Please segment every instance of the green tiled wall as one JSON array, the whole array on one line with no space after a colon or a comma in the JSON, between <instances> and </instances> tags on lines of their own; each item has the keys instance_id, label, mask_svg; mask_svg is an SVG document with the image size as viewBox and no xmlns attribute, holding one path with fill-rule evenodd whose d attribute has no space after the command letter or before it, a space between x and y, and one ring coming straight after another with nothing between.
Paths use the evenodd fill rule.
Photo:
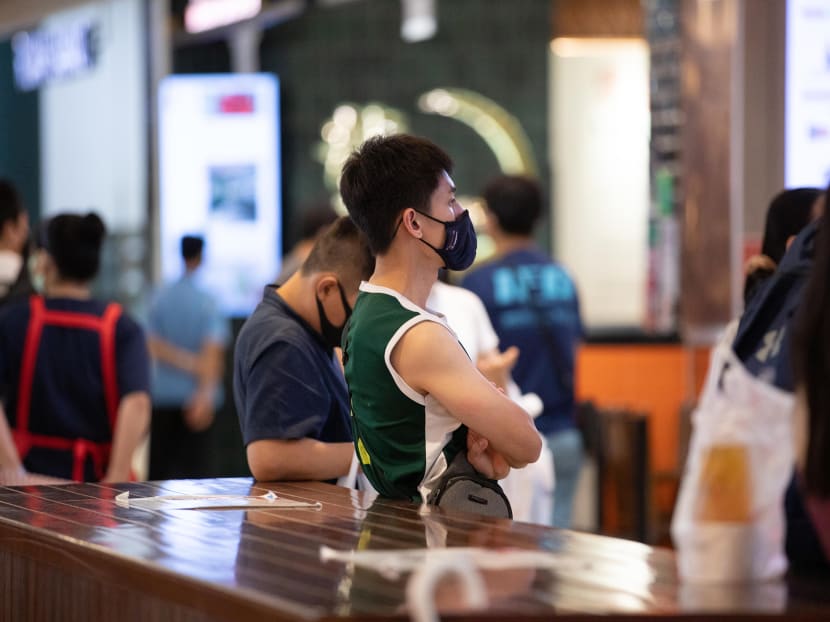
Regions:
<instances>
[{"instance_id":1,"label":"green tiled wall","mask_svg":"<svg viewBox=\"0 0 830 622\"><path fill-rule=\"evenodd\" d=\"M11 46L9 41L0 41L0 177L10 179L18 188L24 200L31 219L37 219L40 213L40 174L39 111L37 91L24 93L17 90L14 84Z\"/></svg>"},{"instance_id":2,"label":"green tiled wall","mask_svg":"<svg viewBox=\"0 0 830 622\"><path fill-rule=\"evenodd\" d=\"M276 73L281 80L283 182L285 248L292 246L293 218L300 204L325 195L323 168L314 156L322 125L338 104L379 102L405 112L411 132L431 138L449 151L456 164L454 178L463 194L476 194L489 177L499 172L496 159L481 139L468 127L456 121L418 111L417 96L438 86L469 89L496 101L518 119L530 139L543 182L547 185L547 59L550 36L550 0L441 0L436 3L439 24L437 35L427 42L407 43L400 38L401 3L396 0L364 0L331 7L313 7L300 17L265 31L261 47L261 69ZM177 50L173 62L176 72L221 72L230 70L228 47L222 42Z\"/></svg>"},{"instance_id":3,"label":"green tiled wall","mask_svg":"<svg viewBox=\"0 0 830 622\"><path fill-rule=\"evenodd\" d=\"M437 35L427 42L407 43L400 38L401 3L393 0L367 0L334 7L316 7L301 17L266 31L261 48L261 70L277 73L281 81L284 176L284 209L289 220L298 203L323 194L322 168L313 155L314 146L320 141L320 126L340 102L363 103L378 101L406 112L411 132L431 138L449 151L456 164L454 178L463 194L476 194L490 176L499 172L493 153L470 128L454 120L419 112L416 100L421 93L437 87L453 87L473 90L499 103L518 119L531 140L539 171L547 172L547 58L550 35L550 0L444 0L436 2L439 23Z\"/></svg>"}]
</instances>

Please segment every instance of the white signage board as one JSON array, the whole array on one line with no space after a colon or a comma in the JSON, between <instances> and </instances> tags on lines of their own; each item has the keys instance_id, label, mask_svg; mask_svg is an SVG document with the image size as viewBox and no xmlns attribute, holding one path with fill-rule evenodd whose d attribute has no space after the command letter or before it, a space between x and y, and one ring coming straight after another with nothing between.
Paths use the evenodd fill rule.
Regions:
<instances>
[{"instance_id":1,"label":"white signage board","mask_svg":"<svg viewBox=\"0 0 830 622\"><path fill-rule=\"evenodd\" d=\"M166 282L176 278L183 272L179 241L183 235L202 235L205 239L204 264L200 272L202 283L218 297L224 311L231 316L248 316L260 299L263 286L273 281L278 273L281 250L281 229L278 79L270 74L217 74L213 75L171 75L162 81L159 91L160 243L162 277Z\"/></svg>"},{"instance_id":2,"label":"white signage board","mask_svg":"<svg viewBox=\"0 0 830 622\"><path fill-rule=\"evenodd\" d=\"M785 181L788 188L808 186L826 188L830 181L830 2L826 0L787 0L786 67Z\"/></svg>"},{"instance_id":3,"label":"white signage board","mask_svg":"<svg viewBox=\"0 0 830 622\"><path fill-rule=\"evenodd\" d=\"M590 329L642 327L646 316L647 238L649 203L649 140L650 130L648 45L641 39L555 39L551 47L550 79L551 133L554 202L555 212L551 221L556 256L574 277L580 296L583 323Z\"/></svg>"}]
</instances>

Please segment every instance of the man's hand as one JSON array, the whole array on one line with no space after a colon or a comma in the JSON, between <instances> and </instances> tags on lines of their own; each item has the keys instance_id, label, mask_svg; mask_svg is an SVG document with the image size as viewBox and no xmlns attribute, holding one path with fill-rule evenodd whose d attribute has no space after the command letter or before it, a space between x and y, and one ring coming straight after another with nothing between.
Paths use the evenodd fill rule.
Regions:
<instances>
[{"instance_id":1,"label":"man's hand","mask_svg":"<svg viewBox=\"0 0 830 622\"><path fill-rule=\"evenodd\" d=\"M487 439L472 430L468 430L467 445L467 458L471 465L481 474L491 479L503 479L510 473L510 467L504 457L492 448L491 448Z\"/></svg>"},{"instance_id":2,"label":"man's hand","mask_svg":"<svg viewBox=\"0 0 830 622\"><path fill-rule=\"evenodd\" d=\"M516 346L512 346L503 352L493 351L479 356L477 366L480 372L491 382L498 388L504 389L509 385L510 379L510 373L518 360L519 350Z\"/></svg>"},{"instance_id":3,"label":"man's hand","mask_svg":"<svg viewBox=\"0 0 830 622\"><path fill-rule=\"evenodd\" d=\"M206 430L213 423L214 417L214 409L212 392L202 390L198 390L193 394L183 410L184 421L188 427L195 432L200 432Z\"/></svg>"}]
</instances>

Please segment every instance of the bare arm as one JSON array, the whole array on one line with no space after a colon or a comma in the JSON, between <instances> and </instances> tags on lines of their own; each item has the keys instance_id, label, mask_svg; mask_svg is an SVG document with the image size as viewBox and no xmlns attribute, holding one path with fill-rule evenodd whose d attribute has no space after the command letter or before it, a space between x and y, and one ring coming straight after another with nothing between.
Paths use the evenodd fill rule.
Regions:
<instances>
[{"instance_id":1,"label":"bare arm","mask_svg":"<svg viewBox=\"0 0 830 622\"><path fill-rule=\"evenodd\" d=\"M199 362L197 375L199 379L199 383L200 389L205 389L214 390L221 380L224 369L224 357L225 349L222 344L212 341L205 341L198 355Z\"/></svg>"},{"instance_id":2,"label":"bare arm","mask_svg":"<svg viewBox=\"0 0 830 622\"><path fill-rule=\"evenodd\" d=\"M199 360L198 355L176 346L160 338L150 335L147 340L149 352L153 358L183 371L192 375L196 375L199 370Z\"/></svg>"},{"instance_id":3,"label":"bare arm","mask_svg":"<svg viewBox=\"0 0 830 622\"><path fill-rule=\"evenodd\" d=\"M184 418L189 427L196 431L204 430L210 426L214 418L214 398L218 387L221 381L224 368L224 358L225 350L222 344L212 341L205 341L197 357L197 370L196 374L198 382L196 390L184 408Z\"/></svg>"},{"instance_id":4,"label":"bare arm","mask_svg":"<svg viewBox=\"0 0 830 622\"><path fill-rule=\"evenodd\" d=\"M109 465L103 481L116 482L121 482L129 480L133 454L147 430L150 418L151 403L149 395L145 392L135 392L125 395L120 401L116 426L113 436L112 449Z\"/></svg>"},{"instance_id":5,"label":"bare arm","mask_svg":"<svg viewBox=\"0 0 830 622\"><path fill-rule=\"evenodd\" d=\"M252 442L247 447L248 464L255 479L261 481L294 480L322 480L333 479L348 474L355 446L351 443L327 443L308 438L294 440L265 439Z\"/></svg>"},{"instance_id":6,"label":"bare arm","mask_svg":"<svg viewBox=\"0 0 830 622\"><path fill-rule=\"evenodd\" d=\"M49 485L71 483L71 480L31 473L27 472L22 464L14 442L2 404L0 404L0 484L10 486L39 485Z\"/></svg>"},{"instance_id":7,"label":"bare arm","mask_svg":"<svg viewBox=\"0 0 830 622\"><path fill-rule=\"evenodd\" d=\"M520 468L538 459L541 451L541 440L528 414L501 392L479 372L455 339L443 326L433 322L421 322L413 327L403 336L394 349L391 357L392 365L412 388L422 394L430 394L466 426L488 441L490 446L503 457L510 466Z\"/></svg>"},{"instance_id":8,"label":"bare arm","mask_svg":"<svg viewBox=\"0 0 830 622\"><path fill-rule=\"evenodd\" d=\"M0 403L0 472L21 472L23 469L21 461L14 443L4 408Z\"/></svg>"}]
</instances>

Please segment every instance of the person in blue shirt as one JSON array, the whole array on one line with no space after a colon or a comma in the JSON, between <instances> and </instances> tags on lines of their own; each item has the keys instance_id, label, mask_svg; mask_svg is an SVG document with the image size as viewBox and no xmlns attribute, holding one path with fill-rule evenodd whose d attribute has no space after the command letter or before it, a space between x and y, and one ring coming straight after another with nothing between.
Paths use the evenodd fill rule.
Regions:
<instances>
[{"instance_id":1,"label":"person in blue shirt","mask_svg":"<svg viewBox=\"0 0 830 622\"><path fill-rule=\"evenodd\" d=\"M196 273L202 263L204 243L202 237L184 236L181 240L181 252L184 263L184 274L179 280L161 289L151 303L148 320L148 344L154 363L152 388L153 410L150 442L149 479L167 479L208 476L208 430L214 419L215 410L220 407L224 397L221 386L224 356L229 337L228 321L222 314L214 297L198 286Z\"/></svg>"},{"instance_id":2,"label":"person in blue shirt","mask_svg":"<svg viewBox=\"0 0 830 622\"><path fill-rule=\"evenodd\" d=\"M534 227L542 214L543 204L541 189L534 180L519 176L500 176L489 183L483 193L486 204L487 227L496 247L496 258L467 274L460 285L478 294L485 305L503 348L518 347L519 356L512 373L522 392L538 394L544 404L543 412L534 420L538 429L546 438L553 454L556 483L554 491L553 525L559 527L569 527L573 498L582 463L583 451L581 437L575 422L574 371L576 349L583 335L576 287L567 272L536 246L533 237Z\"/></svg>"},{"instance_id":3,"label":"person in blue shirt","mask_svg":"<svg viewBox=\"0 0 830 622\"><path fill-rule=\"evenodd\" d=\"M332 480L349 474L353 453L349 398L341 364L335 350L340 346L342 332L357 297L360 282L371 275L375 264L367 242L350 218L342 217L334 222L318 239L304 263L284 284L265 286L262 300L240 330L235 346L233 378L234 398L250 470L257 480Z\"/></svg>"}]
</instances>

